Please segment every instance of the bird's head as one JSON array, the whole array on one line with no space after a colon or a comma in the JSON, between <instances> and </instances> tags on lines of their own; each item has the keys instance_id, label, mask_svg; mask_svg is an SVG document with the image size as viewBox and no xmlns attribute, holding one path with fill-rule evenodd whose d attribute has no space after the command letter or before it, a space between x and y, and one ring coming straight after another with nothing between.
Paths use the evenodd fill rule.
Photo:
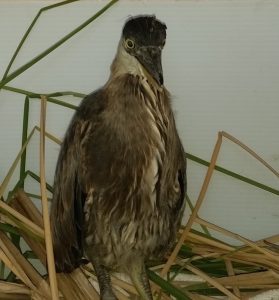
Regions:
<instances>
[{"instance_id":1,"label":"bird's head","mask_svg":"<svg viewBox=\"0 0 279 300\"><path fill-rule=\"evenodd\" d=\"M123 28L122 37L121 42L125 52L129 55L135 58L136 60L144 69L159 85L163 85L163 73L161 60L161 56L162 50L165 44L166 36L166 25L160 21L153 15L140 15L128 19Z\"/></svg>"}]
</instances>

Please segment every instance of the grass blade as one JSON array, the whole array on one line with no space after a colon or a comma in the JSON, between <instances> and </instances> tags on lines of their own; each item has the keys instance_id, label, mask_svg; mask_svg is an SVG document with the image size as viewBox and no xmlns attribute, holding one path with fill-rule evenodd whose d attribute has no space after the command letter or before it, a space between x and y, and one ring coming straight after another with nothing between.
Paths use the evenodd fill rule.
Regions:
<instances>
[{"instance_id":1,"label":"grass blade","mask_svg":"<svg viewBox=\"0 0 279 300\"><path fill-rule=\"evenodd\" d=\"M29 98L30 97L26 96L24 106L23 118L22 137L22 147L23 147L27 139L28 131L29 110ZM20 187L24 189L25 166L26 168L26 147L22 154L21 158L20 167Z\"/></svg>"},{"instance_id":2,"label":"grass blade","mask_svg":"<svg viewBox=\"0 0 279 300\"><path fill-rule=\"evenodd\" d=\"M238 174L222 167L221 167L217 165L216 164L215 169L218 171L222 173L252 185L261 189L277 195L279 195L279 190L277 190L273 188L256 181L244 176ZM188 153L186 153L186 157L189 159L205 166L209 166L210 163L209 162L198 157L192 154Z\"/></svg>"},{"instance_id":3,"label":"grass blade","mask_svg":"<svg viewBox=\"0 0 279 300\"><path fill-rule=\"evenodd\" d=\"M66 1L54 4L41 8L31 23L20 42L15 51L7 67L3 76L2 80L5 80L7 77L11 67L19 52L27 38L32 29L36 23L42 12L59 6L71 3L76 1L78 0L70 0Z\"/></svg>"},{"instance_id":4,"label":"grass blade","mask_svg":"<svg viewBox=\"0 0 279 300\"><path fill-rule=\"evenodd\" d=\"M22 66L20 67L0 82L0 89L4 86L9 82L25 71L31 67L46 56L64 43L77 33L88 25L101 15L114 4L119 0L112 0L100 10L95 14L75 29L61 39L51 46L34 58Z\"/></svg>"},{"instance_id":5,"label":"grass blade","mask_svg":"<svg viewBox=\"0 0 279 300\"><path fill-rule=\"evenodd\" d=\"M12 225L0 222L0 230L2 231L10 234L19 235L19 231L15 228L17 227L12 226Z\"/></svg>"},{"instance_id":6,"label":"grass blade","mask_svg":"<svg viewBox=\"0 0 279 300\"><path fill-rule=\"evenodd\" d=\"M176 298L176 299L181 300L186 300L190 299L187 295L173 285L162 278L154 272L148 269L147 268L147 273L151 281L152 281L157 284L160 288Z\"/></svg>"},{"instance_id":7,"label":"grass blade","mask_svg":"<svg viewBox=\"0 0 279 300\"><path fill-rule=\"evenodd\" d=\"M13 174L20 159L22 154L23 153L35 131L35 128L33 128L33 129L26 140L26 141L22 147L16 158L11 166L9 170L0 187L0 198L2 197L9 182L9 181Z\"/></svg>"},{"instance_id":8,"label":"grass blade","mask_svg":"<svg viewBox=\"0 0 279 300\"><path fill-rule=\"evenodd\" d=\"M29 96L29 98L36 98L40 99L40 98L43 93L36 93L22 89L9 86L4 86L3 89L9 91ZM44 94L45 96L50 97L55 97L68 96L72 96L80 98L83 98L87 95L82 93L71 91L63 91L61 92L55 92L47 94Z\"/></svg>"},{"instance_id":9,"label":"grass blade","mask_svg":"<svg viewBox=\"0 0 279 300\"><path fill-rule=\"evenodd\" d=\"M29 170L28 169L27 174L35 180L40 183L41 180L40 177L33 172ZM52 194L53 190L53 189L51 185L47 183L46 182L46 186L47 190L49 190Z\"/></svg>"}]
</instances>

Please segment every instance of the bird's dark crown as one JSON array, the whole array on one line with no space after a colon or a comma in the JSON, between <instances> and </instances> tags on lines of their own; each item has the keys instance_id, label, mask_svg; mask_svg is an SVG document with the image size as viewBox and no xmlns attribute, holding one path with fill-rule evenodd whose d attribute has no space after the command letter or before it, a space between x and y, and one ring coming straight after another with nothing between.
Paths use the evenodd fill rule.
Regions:
<instances>
[{"instance_id":1,"label":"bird's dark crown","mask_svg":"<svg viewBox=\"0 0 279 300\"><path fill-rule=\"evenodd\" d=\"M139 45L144 46L164 46L166 37L166 31L167 27L164 23L157 19L155 15L141 15L129 18L126 22L123 29L123 35L124 39L131 38Z\"/></svg>"}]
</instances>

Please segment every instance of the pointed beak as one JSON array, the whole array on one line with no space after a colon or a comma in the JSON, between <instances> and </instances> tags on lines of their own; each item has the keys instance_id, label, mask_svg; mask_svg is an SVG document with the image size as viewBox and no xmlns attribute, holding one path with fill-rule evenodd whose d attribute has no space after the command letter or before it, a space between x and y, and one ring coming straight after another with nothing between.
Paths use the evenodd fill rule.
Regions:
<instances>
[{"instance_id":1,"label":"pointed beak","mask_svg":"<svg viewBox=\"0 0 279 300\"><path fill-rule=\"evenodd\" d=\"M156 81L160 86L162 86L164 82L163 77L163 73L161 60L161 56L162 50L158 47L153 46L150 46L146 47L142 47L137 51L136 55L135 55L137 59L146 70Z\"/></svg>"}]
</instances>

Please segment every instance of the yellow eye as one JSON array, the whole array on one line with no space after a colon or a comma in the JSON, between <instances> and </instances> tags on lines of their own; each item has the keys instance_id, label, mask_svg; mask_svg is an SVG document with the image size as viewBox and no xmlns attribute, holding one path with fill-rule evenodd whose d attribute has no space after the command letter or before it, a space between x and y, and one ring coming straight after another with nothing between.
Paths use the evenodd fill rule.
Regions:
<instances>
[{"instance_id":1,"label":"yellow eye","mask_svg":"<svg viewBox=\"0 0 279 300\"><path fill-rule=\"evenodd\" d=\"M130 39L126 39L125 42L125 44L126 48L131 49L132 49L136 46L135 45L134 41Z\"/></svg>"}]
</instances>

